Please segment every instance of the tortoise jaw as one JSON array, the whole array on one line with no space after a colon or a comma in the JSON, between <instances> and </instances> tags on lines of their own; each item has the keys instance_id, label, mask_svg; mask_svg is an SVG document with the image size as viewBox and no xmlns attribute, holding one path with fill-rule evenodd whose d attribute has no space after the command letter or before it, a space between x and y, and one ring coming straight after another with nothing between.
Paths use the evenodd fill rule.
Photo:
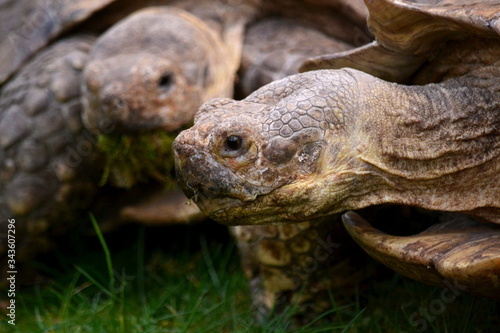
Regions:
<instances>
[{"instance_id":1,"label":"tortoise jaw","mask_svg":"<svg viewBox=\"0 0 500 333\"><path fill-rule=\"evenodd\" d=\"M402 275L430 284L448 287L452 283L469 293L481 296L491 297L500 299L500 225L478 223L467 216L456 214L450 215L452 218L431 227L417 235L405 237L391 236L376 229L359 215L353 212L348 212L341 217L347 230L359 245L371 256Z\"/></svg>"}]
</instances>

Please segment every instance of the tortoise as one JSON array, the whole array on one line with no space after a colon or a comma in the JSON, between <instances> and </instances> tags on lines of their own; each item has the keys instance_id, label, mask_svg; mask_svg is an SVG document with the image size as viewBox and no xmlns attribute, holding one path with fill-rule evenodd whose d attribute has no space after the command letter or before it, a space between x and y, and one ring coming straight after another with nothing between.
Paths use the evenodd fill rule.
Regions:
<instances>
[{"instance_id":1,"label":"tortoise","mask_svg":"<svg viewBox=\"0 0 500 333\"><path fill-rule=\"evenodd\" d=\"M165 7L145 10L134 14L97 39L90 36L78 36L62 39L37 55L3 86L0 98L1 161L2 185L0 196L1 224L5 226L8 219L15 218L17 222L18 242L17 257L18 262L51 246L50 236L62 231L81 209L88 208L98 190L99 179L103 169L102 154L98 153L95 129L87 118L87 128L82 123L82 106L87 96L92 96L93 91L80 90L81 83L88 82L83 88L96 89L100 75L110 73L95 73L101 61L115 50L111 45L123 46L124 42L131 43L126 51L130 58L140 51L143 56L149 51L158 52L163 48L163 61L174 61L185 66L158 69L179 75L176 82L167 82L164 88L175 94L177 81L188 78L192 81L179 88L184 89L197 88L198 81L195 75L205 75L204 89L210 92L202 98L229 95L230 85L226 82L214 84L214 76L222 75L230 81L236 70L236 56L228 53L215 55L207 50L223 51L220 39L197 18L184 10ZM163 222L183 220L200 216L198 210L183 205L184 199L176 195L160 199L154 196L145 202L146 209L152 206L164 208ZM74 25L79 22L81 7L85 8L89 15L101 8L104 2L81 3L73 2L76 8L58 8L52 12L55 26L58 20L71 20ZM197 55L193 63L201 65L203 57L207 57L203 64L210 70L205 73L189 68L194 73L187 75L189 61L172 42L184 47L182 51ZM148 223L153 217L145 216L144 209L135 202L135 206L122 208L125 218L144 218ZM142 20L152 18L165 20L171 24L157 24L156 28L149 23L150 35L122 35L134 31L145 30ZM150 88L149 99L156 92L147 85L157 78L153 67L141 63L145 58L138 57L137 62L150 78L150 82L143 81L141 86ZM187 110L177 109L178 114L188 113L185 119L174 120L168 129L173 133L175 128L189 121L192 105L187 105ZM108 123L100 122L99 130L104 131L120 125L115 119L107 119ZM12 68L25 57L25 53L36 49L28 49L17 52L11 64ZM153 143L175 135L166 133L158 139L154 134L146 139ZM35 37L47 42L52 35L46 29ZM36 48L40 41L29 40L29 45L21 44L16 48L32 46ZM168 146L157 152L171 156ZM234 65L223 63L231 57L235 58ZM165 189L152 186L154 190L164 195ZM196 101L195 95L202 92L194 89L190 96ZM162 44L157 42L169 37L173 39ZM85 79L83 72L92 74L91 79ZM34 12L43 11L43 7L33 7ZM12 70L9 66L3 77L7 77ZM121 61L128 61L123 51ZM163 114L164 121L169 121L168 115ZM2 242L2 252L7 244ZM10 56L7 49L6 57ZM120 92L127 95L127 91Z\"/></svg>"},{"instance_id":2,"label":"tortoise","mask_svg":"<svg viewBox=\"0 0 500 333\"><path fill-rule=\"evenodd\" d=\"M205 75L204 89L210 93L202 97L227 95L230 87L226 82L217 86L213 78L222 75L230 80L237 68L223 62L233 55L224 56L206 51L213 49L223 52L221 41L198 19L184 10L171 8L152 8L137 12L96 39L88 36L77 36L61 40L38 55L3 87L0 99L2 114L0 121L2 149L2 212L2 226L8 219L16 218L19 238L18 259L29 256L30 251L38 252L50 245L50 241L43 237L43 233L56 233L65 226L58 225L58 221L65 224L82 208L88 208L97 189L102 163L96 148L96 129L90 119L91 110L88 106L84 113L87 124L83 126L81 118L82 104L93 97L100 84L97 80L104 74L110 77L110 73L99 71L103 58L111 58L109 52L117 52L113 45L123 47L124 41L131 44L119 55L122 66L130 65L136 55L137 67L144 71L137 74L137 79L126 78L138 90L137 80L141 80L141 87L150 88L148 97L152 100L154 94L163 93L163 103L184 102L176 93L176 89L193 90L189 97L196 101L195 95L201 93L196 75ZM192 59L194 64L202 63L202 58L207 57L204 64L210 70L204 73L189 67L190 61L182 62L186 67L164 65L168 61L181 63L180 47L173 47L172 42L184 47L183 51L198 55L198 59ZM168 130L172 132L191 119L189 115L182 119L175 113L162 113L164 122L172 121ZM118 128L121 124L106 113L106 118L98 123L98 130L111 132L114 127ZM164 80L158 70L178 75L176 82L159 82L160 88L150 86L151 81ZM157 61L158 68L153 68L147 56L162 51L163 63ZM185 215L186 210L176 208L163 220L178 219L179 215ZM152 144L170 137L168 133L159 138L154 132L146 139ZM171 156L169 146L155 151L155 158L164 158L160 153ZM180 114L191 112L192 104L185 109L175 109ZM156 27L151 20L145 28L143 20L150 20L156 18ZM129 95L128 91L118 91L112 98L122 94ZM180 80L187 78L192 80L182 86ZM104 115L107 105L98 105ZM189 209L188 215L196 214L197 210ZM165 20L171 24L159 24L159 20ZM196 43L189 42L189 38L201 41ZM137 112L135 122L139 118L141 114ZM178 29L182 29L183 34L179 36ZM147 27L149 34L142 34ZM133 36L132 31L141 32ZM158 128L166 127L163 122ZM178 100L171 100L177 95ZM183 202L177 198L175 202Z\"/></svg>"},{"instance_id":3,"label":"tortoise","mask_svg":"<svg viewBox=\"0 0 500 333\"><path fill-rule=\"evenodd\" d=\"M469 293L492 298L500 296L500 180L498 176L500 169L499 111L500 37L499 5L493 1L479 1L475 3L439 1L428 4L397 0L365 1L370 13L368 23L377 41L353 50L312 59L302 66L303 72L271 83L255 91L243 100L215 99L204 104L197 112L193 127L180 133L174 142L177 175L185 193L204 213L220 223L231 225L273 225L294 226L296 235L304 224L317 226L340 215L347 230L368 254L406 276L435 285L456 284ZM415 207L434 217L427 220L439 221L424 231L408 237L392 236L376 229L361 217L363 208L385 205ZM288 247L282 246L266 253L281 271L296 253ZM282 292L295 291L293 284L284 273L267 282L268 290L277 284ZM276 306L276 297L270 296L267 307Z\"/></svg>"},{"instance_id":4,"label":"tortoise","mask_svg":"<svg viewBox=\"0 0 500 333\"><path fill-rule=\"evenodd\" d=\"M8 31L2 41L0 76L3 83L0 98L0 123L2 148L0 152L0 225L6 226L8 219L16 218L18 237L18 261L52 247L51 235L62 232L78 221L85 209L102 210L102 228L111 229L117 221L137 221L152 224L201 219L201 215L195 206L186 206L179 191L165 193L164 184L170 181L169 169L173 163L169 144L179 129L189 123L199 104L215 96L231 96L236 71L240 61L244 28L250 21L280 12L279 4L262 4L258 1L239 2L229 1L206 2L200 1L156 1L147 4L172 6L142 9L145 3L123 0L75 1L50 4L42 1L5 2L1 29ZM284 1L288 6L283 16L296 16L298 8L308 7L307 15L295 17L299 21L308 21L311 14L317 19L316 26L326 26L326 33L337 34L347 40L354 38L351 21L361 22L361 16L349 10L357 5L334 1L316 5L308 2ZM131 152L125 161L116 159L116 147ZM12 19L14 13L25 13L24 25ZM98 186L103 179L108 181L108 188L102 189ZM349 20L336 13L342 7ZM117 193L113 186L126 189ZM160 24L161 19L170 24Z\"/></svg>"}]
</instances>

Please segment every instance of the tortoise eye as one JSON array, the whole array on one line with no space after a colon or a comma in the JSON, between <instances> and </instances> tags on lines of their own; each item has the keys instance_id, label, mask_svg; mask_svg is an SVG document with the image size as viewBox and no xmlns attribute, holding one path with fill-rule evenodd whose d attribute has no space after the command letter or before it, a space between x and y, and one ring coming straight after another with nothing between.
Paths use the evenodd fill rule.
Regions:
<instances>
[{"instance_id":1,"label":"tortoise eye","mask_svg":"<svg viewBox=\"0 0 500 333\"><path fill-rule=\"evenodd\" d=\"M232 135L228 137L225 142L225 147L224 147L227 152L232 151L236 151L240 150L243 145L243 140L240 136Z\"/></svg>"},{"instance_id":2,"label":"tortoise eye","mask_svg":"<svg viewBox=\"0 0 500 333\"><path fill-rule=\"evenodd\" d=\"M226 162L229 168L238 168L251 163L256 160L258 153L258 148L251 135L247 133L242 133L239 131L236 133L229 133L225 131L219 134L213 142L215 144L214 148L214 152Z\"/></svg>"},{"instance_id":3,"label":"tortoise eye","mask_svg":"<svg viewBox=\"0 0 500 333\"><path fill-rule=\"evenodd\" d=\"M220 151L221 156L226 157L232 157L230 158L238 157L246 153L250 145L248 140L241 136L232 134L228 136L222 141L222 145Z\"/></svg>"}]
</instances>

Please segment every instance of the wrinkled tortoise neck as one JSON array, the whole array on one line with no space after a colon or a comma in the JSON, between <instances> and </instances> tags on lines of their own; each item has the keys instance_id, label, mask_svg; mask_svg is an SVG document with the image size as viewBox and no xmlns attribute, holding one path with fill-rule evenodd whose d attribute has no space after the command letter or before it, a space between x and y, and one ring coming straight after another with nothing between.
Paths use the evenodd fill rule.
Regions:
<instances>
[{"instance_id":1,"label":"wrinkled tortoise neck","mask_svg":"<svg viewBox=\"0 0 500 333\"><path fill-rule=\"evenodd\" d=\"M490 80L486 77L479 79L474 76L451 79L443 83L420 86L405 86L387 82L363 75L357 80L360 91L362 111L357 119L354 132L363 138L356 145L358 158L365 163L371 191L367 198L369 204L392 202L419 206L430 209L469 212L499 223L500 195L500 143L498 139L500 128L500 103L498 78L500 73L493 73ZM363 207L368 202L361 199Z\"/></svg>"}]
</instances>

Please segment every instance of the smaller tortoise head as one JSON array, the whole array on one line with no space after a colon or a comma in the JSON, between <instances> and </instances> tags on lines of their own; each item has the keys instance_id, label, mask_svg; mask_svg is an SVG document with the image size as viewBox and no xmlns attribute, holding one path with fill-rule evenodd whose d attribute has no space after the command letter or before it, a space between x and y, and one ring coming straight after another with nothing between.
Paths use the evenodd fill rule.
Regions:
<instances>
[{"instance_id":1,"label":"smaller tortoise head","mask_svg":"<svg viewBox=\"0 0 500 333\"><path fill-rule=\"evenodd\" d=\"M91 62L85 70L86 89L85 93L87 106L86 122L94 127L102 128L107 125L104 121L111 122L119 132L131 132L151 130L160 128L169 131L175 130L187 123L192 116L192 112L183 112L184 109L195 109L200 103L198 93L194 87L188 83L180 68L173 63L169 59L147 53L137 53L133 54L122 54L112 57Z\"/></svg>"},{"instance_id":2,"label":"smaller tortoise head","mask_svg":"<svg viewBox=\"0 0 500 333\"><path fill-rule=\"evenodd\" d=\"M218 72L219 66L223 61L218 55L222 51L221 40L205 24L191 14L178 9L166 7L151 7L136 12L119 22L99 37L94 46L84 72L83 99L85 107L84 118L86 125L89 129L97 129L106 134L143 132L159 129L169 131L174 131L191 122L195 112L210 94L218 94L229 85L224 81L224 86L216 79L224 74Z\"/></svg>"}]
</instances>

